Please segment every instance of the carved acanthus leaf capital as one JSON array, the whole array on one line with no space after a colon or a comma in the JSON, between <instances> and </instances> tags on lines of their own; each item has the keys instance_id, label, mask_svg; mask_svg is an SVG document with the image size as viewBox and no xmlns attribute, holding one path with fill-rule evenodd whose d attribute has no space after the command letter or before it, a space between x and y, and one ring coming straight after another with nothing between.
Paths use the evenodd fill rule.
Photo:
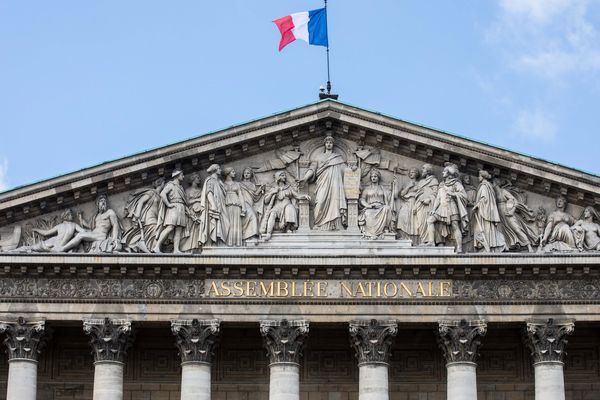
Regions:
<instances>
[{"instance_id":1,"label":"carved acanthus leaf capital","mask_svg":"<svg viewBox=\"0 0 600 400\"><path fill-rule=\"evenodd\" d=\"M390 350L393 338L397 335L398 327L396 321L378 321L373 319L371 320L359 320L350 322L349 328L351 344L355 351L359 365L371 363L388 363Z\"/></svg>"},{"instance_id":2,"label":"carved acanthus leaf capital","mask_svg":"<svg viewBox=\"0 0 600 400\"><path fill-rule=\"evenodd\" d=\"M302 352L303 343L309 331L309 321L301 320L289 321L284 319L282 320L271 320L261 321L260 327L260 331L263 337L268 356L271 364L278 363L299 363Z\"/></svg>"},{"instance_id":3,"label":"carved acanthus leaf capital","mask_svg":"<svg viewBox=\"0 0 600 400\"><path fill-rule=\"evenodd\" d=\"M4 341L9 360L18 359L24 359L37 361L40 353L46 343L47 335L45 335L45 321L27 322L23 317L19 317L17 321L13 322L0 321L0 333L5 333L6 337Z\"/></svg>"},{"instance_id":4,"label":"carved acanthus leaf capital","mask_svg":"<svg viewBox=\"0 0 600 400\"><path fill-rule=\"evenodd\" d=\"M465 320L459 321L439 321L439 345L443 352L447 363L456 362L476 362L479 348L481 345L481 338L487 333L487 325L485 321L480 320L469 321Z\"/></svg>"},{"instance_id":5,"label":"carved acanthus leaf capital","mask_svg":"<svg viewBox=\"0 0 600 400\"><path fill-rule=\"evenodd\" d=\"M526 343L530 350L535 363L552 361L563 362L565 354L565 348L568 342L565 337L574 332L574 323L572 320L566 321L556 321L550 318L547 322L535 321L531 321L526 324Z\"/></svg>"},{"instance_id":6,"label":"carved acanthus leaf capital","mask_svg":"<svg viewBox=\"0 0 600 400\"><path fill-rule=\"evenodd\" d=\"M132 346L132 336L131 321L127 320L112 320L107 318L103 319L91 319L83 321L83 328L85 333L89 335L95 362L104 361L109 361L124 362L127 351Z\"/></svg>"},{"instance_id":7,"label":"carved acanthus leaf capital","mask_svg":"<svg viewBox=\"0 0 600 400\"><path fill-rule=\"evenodd\" d=\"M180 320L172 321L171 326L172 331L176 338L176 343L182 362L196 362L211 363L217 343L220 329L220 321L215 319L213 320L202 320L195 319L191 320Z\"/></svg>"}]
</instances>

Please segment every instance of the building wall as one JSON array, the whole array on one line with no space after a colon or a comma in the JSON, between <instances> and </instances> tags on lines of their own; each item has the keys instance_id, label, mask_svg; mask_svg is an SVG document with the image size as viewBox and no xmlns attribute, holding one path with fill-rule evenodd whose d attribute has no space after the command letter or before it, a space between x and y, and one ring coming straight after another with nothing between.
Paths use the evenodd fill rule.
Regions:
<instances>
[{"instance_id":1,"label":"building wall","mask_svg":"<svg viewBox=\"0 0 600 400\"><path fill-rule=\"evenodd\" d=\"M357 400L358 384L358 369L350 345L346 326L312 326L306 343L301 371L301 400ZM267 400L269 375L266 355L257 325L240 327L223 325L220 344L213 366L213 400ZM435 339L435 325L425 327L401 328L394 342L390 367L390 384L391 400L445 400L445 365ZM125 400L179 400L180 362L169 327L142 327L137 329L134 345L129 352L125 375ZM479 400L510 400L533 399L533 370L527 349L522 345L521 332L516 326L491 326L483 342L478 370ZM38 400L91 399L93 384L93 362L87 338L79 326L54 328L53 336L39 363ZM565 376L568 400L600 399L600 344L599 338L600 327L578 326L569 341ZM1 357L0 365L0 400L4 400L8 366L6 357Z\"/></svg>"}]
</instances>

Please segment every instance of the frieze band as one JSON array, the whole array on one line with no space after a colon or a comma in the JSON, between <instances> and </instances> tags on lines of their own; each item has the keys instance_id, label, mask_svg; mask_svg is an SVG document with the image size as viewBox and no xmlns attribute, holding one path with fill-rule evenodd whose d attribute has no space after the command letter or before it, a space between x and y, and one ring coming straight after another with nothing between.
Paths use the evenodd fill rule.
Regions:
<instances>
[{"instance_id":1,"label":"frieze band","mask_svg":"<svg viewBox=\"0 0 600 400\"><path fill-rule=\"evenodd\" d=\"M5 278L0 281L0 300L9 301L24 299L34 299L39 302L63 300L64 302L86 300L90 301L101 300L111 301L142 300L150 302L163 300L178 301L237 300L264 299L278 300L300 298L316 302L329 299L344 300L389 300L408 301L417 299L422 300L475 301L498 301L508 303L518 301L528 301L533 302L553 300L570 301L600 302L600 279L531 280L431 280L427 281L411 280L396 281L380 280L350 280L346 281L332 280L314 281L315 289L319 281L322 288L328 288L329 292L321 292L321 296L317 296L318 292L313 291L311 296L304 296L304 288L301 281L296 285L295 294L291 292L292 285L287 281L268 280L248 282L259 282L253 289L262 290L260 282L267 292L267 296L218 296L208 295L208 287L205 280L166 279L80 279L62 278L56 279L34 278ZM277 282L288 282L288 292L277 295ZM396 288L401 289L397 294L390 284L386 295L385 291L386 283L394 282ZM409 297L406 289L415 291ZM245 286L239 288L247 295ZM331 288L336 288L338 292L332 293ZM432 295L428 295L431 283ZM420 284L425 296L421 295ZM357 289L361 284L363 292ZM343 287L356 289L348 291ZM440 287L444 288L444 292L439 291ZM270 296L272 288L274 296ZM407 287L402 288L401 282Z\"/></svg>"}]
</instances>

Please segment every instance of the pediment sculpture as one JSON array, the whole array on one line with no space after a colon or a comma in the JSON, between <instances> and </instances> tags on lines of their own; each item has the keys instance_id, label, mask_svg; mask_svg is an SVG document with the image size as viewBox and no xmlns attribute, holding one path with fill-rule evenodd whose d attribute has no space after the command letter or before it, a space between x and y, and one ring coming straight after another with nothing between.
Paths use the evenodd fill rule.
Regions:
<instances>
[{"instance_id":1,"label":"pediment sculpture","mask_svg":"<svg viewBox=\"0 0 600 400\"><path fill-rule=\"evenodd\" d=\"M457 163L448 162L442 167L430 163L399 157L375 147L353 142L326 132L325 136L278 149L266 157L231 162L227 165L212 164L203 170L186 171L176 167L166 178L160 177L148 185L122 194L112 207L106 194L98 194L89 221L75 207L64 209L53 217L40 217L15 227L0 243L0 251L19 253L119 253L201 253L205 248L225 247L266 246L275 235L321 234L336 235L358 235L365 241L409 240L424 251L429 247L450 246L457 252L579 252L600 251L600 213L593 207L584 208L578 220L569 212L566 197L557 197L554 211L548 212L537 196L532 202L522 189L482 168L476 177L461 172Z\"/></svg>"}]
</instances>

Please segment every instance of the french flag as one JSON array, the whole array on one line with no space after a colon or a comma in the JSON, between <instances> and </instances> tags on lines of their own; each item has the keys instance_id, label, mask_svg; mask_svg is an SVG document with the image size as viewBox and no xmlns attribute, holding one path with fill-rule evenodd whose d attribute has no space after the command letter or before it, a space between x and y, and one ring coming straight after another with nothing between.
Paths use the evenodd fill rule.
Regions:
<instances>
[{"instance_id":1,"label":"french flag","mask_svg":"<svg viewBox=\"0 0 600 400\"><path fill-rule=\"evenodd\" d=\"M296 13L277 19L273 21L277 26L281 34L281 38L279 46L279 52L287 45L297 39L303 40L311 45L328 46L327 25L326 8L322 8L314 10Z\"/></svg>"}]
</instances>

